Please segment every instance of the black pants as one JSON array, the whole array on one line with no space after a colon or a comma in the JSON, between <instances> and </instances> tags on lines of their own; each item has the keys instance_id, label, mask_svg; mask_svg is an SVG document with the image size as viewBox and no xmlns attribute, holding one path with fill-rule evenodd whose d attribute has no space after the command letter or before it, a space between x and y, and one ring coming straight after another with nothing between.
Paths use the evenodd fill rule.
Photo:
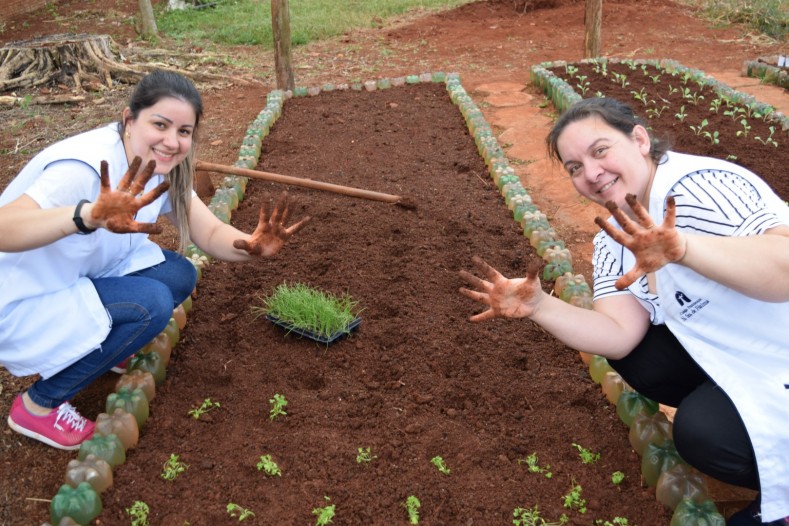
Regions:
<instances>
[{"instance_id":1,"label":"black pants","mask_svg":"<svg viewBox=\"0 0 789 526\"><path fill-rule=\"evenodd\" d=\"M742 420L730 398L706 374L695 362L665 325L652 325L641 343L625 357L619 360L609 360L609 364L632 387L641 394L657 402L677 408L673 424L673 438L678 452L684 460L701 472L727 483L755 490L759 489L758 475L752 445Z\"/></svg>"}]
</instances>

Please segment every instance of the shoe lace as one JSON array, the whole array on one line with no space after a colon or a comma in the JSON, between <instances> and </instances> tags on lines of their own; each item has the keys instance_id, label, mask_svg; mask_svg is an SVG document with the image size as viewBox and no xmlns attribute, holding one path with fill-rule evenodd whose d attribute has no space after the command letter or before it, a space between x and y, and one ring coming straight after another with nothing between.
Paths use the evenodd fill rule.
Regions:
<instances>
[{"instance_id":1,"label":"shoe lace","mask_svg":"<svg viewBox=\"0 0 789 526\"><path fill-rule=\"evenodd\" d=\"M67 402L65 402L57 408L57 412L56 423L62 419L65 420L68 425L79 431L83 430L87 421L87 419L81 416L74 407Z\"/></svg>"}]
</instances>

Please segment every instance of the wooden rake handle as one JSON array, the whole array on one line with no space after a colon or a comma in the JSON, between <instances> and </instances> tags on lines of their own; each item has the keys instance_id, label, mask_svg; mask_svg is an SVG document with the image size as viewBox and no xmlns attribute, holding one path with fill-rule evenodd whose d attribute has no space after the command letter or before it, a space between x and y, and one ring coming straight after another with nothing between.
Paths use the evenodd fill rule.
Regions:
<instances>
[{"instance_id":1,"label":"wooden rake handle","mask_svg":"<svg viewBox=\"0 0 789 526\"><path fill-rule=\"evenodd\" d=\"M196 161L195 166L196 170L210 171L264 180L326 191L349 196L391 203L397 203L402 200L401 196L377 192L313 180L267 172L201 161Z\"/></svg>"}]
</instances>

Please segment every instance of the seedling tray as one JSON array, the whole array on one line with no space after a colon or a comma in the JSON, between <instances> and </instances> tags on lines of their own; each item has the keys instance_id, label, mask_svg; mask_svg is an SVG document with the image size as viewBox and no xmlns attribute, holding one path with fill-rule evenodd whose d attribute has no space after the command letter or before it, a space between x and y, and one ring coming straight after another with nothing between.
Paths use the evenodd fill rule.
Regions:
<instances>
[{"instance_id":1,"label":"seedling tray","mask_svg":"<svg viewBox=\"0 0 789 526\"><path fill-rule=\"evenodd\" d=\"M361 322L361 318L357 317L347 325L346 330L337 331L330 335L326 336L318 334L312 331L295 326L271 314L266 314L266 318L275 325L284 329L289 333L294 333L300 336L308 338L317 342L329 345L346 336L358 328Z\"/></svg>"}]
</instances>

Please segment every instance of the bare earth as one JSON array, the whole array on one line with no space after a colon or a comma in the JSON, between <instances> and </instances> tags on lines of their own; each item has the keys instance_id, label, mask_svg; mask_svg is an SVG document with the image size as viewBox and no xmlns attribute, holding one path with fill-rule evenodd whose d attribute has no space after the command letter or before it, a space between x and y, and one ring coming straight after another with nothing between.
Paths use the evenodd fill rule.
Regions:
<instances>
[{"instance_id":1,"label":"bare earth","mask_svg":"<svg viewBox=\"0 0 789 526\"><path fill-rule=\"evenodd\" d=\"M603 451L621 465L605 464L599 471L622 469L629 474L629 484L622 488L622 508L605 505L602 495L596 502L595 517L611 520L615 513L633 518L642 526L667 524L667 515L654 502L654 496L638 485L638 457L628 449L625 428L619 423L571 351L564 349L526 323L501 329L468 327L463 318L474 311L474 306L455 297L456 279L448 277L446 283L452 298L449 311L444 313L447 326L460 326L466 338L479 337L483 342L487 336L473 336L476 331L495 331L497 339L517 345L517 338L538 338L556 354L555 362L548 361L543 365L548 373L568 378L571 383L551 394L561 401L554 406L541 404L535 397L539 394L521 381L509 379L506 374L523 374L527 378L539 369L528 369L538 357L518 350L501 355L511 368L509 372L472 364L472 356L464 355L478 344L459 343L457 361L438 361L435 369L420 367L426 376L409 378L408 354L439 343L413 336L414 340L402 342L403 349L396 354L384 344L370 349L373 332L364 327L357 337L341 344L337 353L328 358L317 351L308 351L303 361L292 364L303 376L299 382L284 374L270 388L291 388L306 400L313 392L317 400L325 402L337 395L363 396L358 402L365 417L357 421L349 413L345 418L357 433L336 442L337 448L350 446L351 461L357 440L366 439L368 443L357 443L381 447L381 463L374 475L365 472L362 486L373 486L375 479L385 478L387 471L416 460L420 462L434 454L443 454L447 460L457 459L459 478L463 469L494 468L505 475L499 493L517 494L508 484L535 483L518 472L516 459L535 450L541 455L548 450L547 442L579 441L587 447ZM527 82L530 65L549 60L577 61L581 58L583 34L583 3L575 3L523 14L514 10L511 2L478 2L446 13L411 17L392 26L346 35L333 41L296 49L294 55L298 85L310 86L324 83L392 77L428 71L458 71L465 87L484 110L489 121L500 133L500 142L510 145L507 151L524 183L541 209L548 213L552 223L576 256L576 267L588 275L589 242L595 229L591 219L601 212L580 200L559 171L545 160L543 139L554 113L550 106L544 107L542 95ZM785 113L789 110L787 92L738 76L743 60L781 52L781 45L744 32L742 28L712 28L708 23L694 17L686 8L665 0L606 2L604 10L603 55L624 58L672 58L687 66L700 69L740 90L754 93L758 99L774 105ZM140 451L129 451L129 467L122 467L118 473L119 487L112 490L114 507L102 517L100 524L127 524L122 509L137 497L152 504L154 497L129 487L134 481L143 482L135 475L141 466L134 461L162 441L156 433L175 430L184 410L211 393L199 390L185 396L187 377L178 375L199 367L195 357L204 356L201 347L214 332L210 324L217 321L216 314L232 307L239 310L233 317L242 317L249 304L235 305L240 301L248 302L259 286L265 292L262 280L244 284L245 269L222 265L207 274L199 287L194 311L178 349L178 354L163 391L172 393L172 404L155 399L151 427L143 430ZM214 60L200 67L237 78L258 79L258 84L244 84L239 80L202 86L206 106L206 115L200 137L199 158L206 161L233 164L246 129L265 104L265 96L273 87L273 63L270 54L244 48L211 50L206 52L232 55L251 65L247 70L232 70ZM0 188L4 187L32 155L55 140L118 117L128 94L128 89L122 86L116 89L94 94L90 102L70 107L36 106L0 109ZM48 505L40 499L50 499L62 482L65 465L75 455L53 450L5 430L0 435L0 463L3 475L0 496L0 524L38 524L48 519ZM55 14L47 10L7 22L1 37L4 43L42 35L69 32L80 33L93 32L111 34L128 56L152 46L137 40L129 22L132 8L119 1L99 8L92 2L81 0L59 2ZM529 439L515 438L502 428L498 436L511 437L490 448L496 452L490 465L483 459L479 465L471 459L479 452L472 450L471 457L454 456L464 445L452 434L437 435L450 408L455 407L453 427L476 429L482 437L484 424L471 419L478 407L491 426L501 416L501 427L509 417L541 415L540 426L548 428L545 416L534 408L552 407L555 413L569 406L585 411L584 417L572 416L573 422L597 415L606 420L602 427L589 427L580 438L561 435L562 426ZM469 513L467 524L504 524L514 505L531 506L534 495L524 494L519 502L498 501L491 507L481 502L471 513L458 500L472 491L470 487L454 487L455 481L445 487L430 480L433 473L421 473L427 478L414 486L426 494L424 524L458 524ZM287 510L294 515L265 515L251 503L240 502L260 512L259 524L309 524L311 508L322 504L323 492L338 490L332 495L339 509L353 507L350 491L342 482L349 480L322 465L310 467L308 458L302 468L294 459L291 468L304 470L303 484L295 492L293 503L278 504L274 509ZM516 225L502 220L502 204L487 196L491 203L459 204L458 216L467 212L473 228L464 244L473 244L485 237L495 237L504 229L525 259L499 261L512 272L522 272L529 257L529 247L518 237ZM297 252L316 242L327 255L344 249L343 241L331 242L326 238L332 231L332 220L338 225L350 213L343 207L366 208L371 206L341 201L315 219L327 224L303 235L303 247L298 240L273 262L262 264L268 279L278 279L278 268L293 276L301 276L295 269ZM282 161L262 168L326 180L342 175L341 160L334 160L332 164L314 163L305 167L289 164L288 153L304 153L309 144L276 143L264 153L264 159L285 155ZM375 433L375 429L387 429L388 423L378 428L370 418L396 405L384 395L393 389L410 405L400 407L426 420L413 432L396 430L383 436ZM485 176L479 160L473 161L473 143L429 148L431 154L455 150L447 161L456 176L480 182ZM370 144L370 156L383 153L391 164L392 173L383 172L383 182L403 181L400 190L405 194L409 184L402 174L417 171L418 166L408 167L406 160L397 162L385 152L391 146L383 129L384 139ZM384 247L389 241L402 250L409 247L407 222L414 214L403 214L400 232L394 227L360 240ZM332 274L325 257L307 264L307 274L329 286L358 286L365 300L370 297L362 285L347 285L340 275ZM77 402L85 414L92 417L103 410L103 400L115 379L109 376ZM6 415L13 397L29 383L31 379L16 379L0 371L0 415ZM420 295L411 298L404 289L406 300L397 311L387 313L383 305L389 305L386 300L376 299L382 305L371 306L370 316L383 318L412 316L419 307ZM192 524L218 524L226 514L186 516L175 511L174 504L167 504L178 522L159 511L157 524L181 524L187 516ZM334 120L335 130L367 125L366 115L336 116L328 107L323 120ZM358 509L355 521L340 514L335 522L339 524L387 524L392 522L368 516L371 510ZM389 507L378 502L370 509L396 510L409 491L405 484L395 484L394 494L388 497ZM449 270L452 275L461 268L469 268L468 259L472 253L504 250L477 246L465 249ZM563 457L558 456L551 461L568 481L570 476L581 476L579 468L570 464L571 451ZM319 199L322 208L327 198L313 194L299 198L299 213L316 213ZM720 490L720 508L735 507L748 495ZM509 383L507 394L497 388L478 389L479 401L469 394L477 388L461 384L470 375L482 385L500 386ZM521 388L531 408L496 410L497 403L519 404L516 386ZM459 390L446 392L431 384L429 373L448 380ZM368 349L374 358L366 372L358 367L355 354ZM195 460L193 475L217 472L209 460ZM279 341L277 332L267 328L246 339ZM159 465L149 466L150 484L156 484L159 467L171 450L159 452ZM555 519L560 511L555 495L553 502L540 503L549 518ZM356 181L356 185L391 192L389 185L369 180ZM208 359L209 367L197 372L197 376L215 374L220 355ZM253 212L261 191L251 184L249 201L243 204ZM359 384L340 382L337 370L352 370ZM293 408L293 420L307 426L306 408ZM429 163L430 156L414 148L412 162ZM433 135L410 134L429 146L439 139ZM288 340L289 353L304 352L305 344ZM383 126L393 121L384 113L370 118ZM183 430L176 433L185 452L191 447ZM286 441L299 434L293 423L287 423ZM406 284L420 279L418 264L413 277L398 277ZM213 491L218 501L231 498L220 488ZM591 477L582 484L591 494L595 478ZM394 101L384 98L376 107L381 111ZM261 452L254 447L249 451L251 464ZM347 473L359 473L353 461L347 463ZM590 524L593 517L575 518L577 524ZM176 48L175 44L164 40L156 48ZM261 401L272 395L268 385L260 394ZM433 239L422 242L427 250L440 242ZM65 92L69 88L47 87L48 93ZM248 320L232 326L241 331L250 324ZM456 124L447 126L447 134L458 133ZM357 164L352 159L345 169L349 174ZM165 235L160 239L163 245L172 244L172 239ZM321 151L316 146L311 158L320 159ZM480 484L491 482L479 471ZM324 436L324 442L329 443L339 435ZM563 487L548 490L563 494L568 488ZM416 481L420 474L408 471L408 476ZM435 172L446 169L436 160ZM389 386L388 382L407 382L402 386ZM312 114L320 113L321 98ZM403 254L393 253L389 260L394 261ZM426 95L405 98L420 101ZM432 211L436 203L431 202L425 209ZM404 111L409 102L399 101ZM169 417L164 411L172 406L172 413ZM403 264L400 271L405 272L410 265ZM217 427L220 422L212 422L207 427ZM351 109L353 100L343 102ZM273 517L287 517L281 523ZM337 459L347 454L337 451ZM457 161L466 158L470 150L472 159ZM364 253L360 247L351 253ZM496 433L488 437L495 442ZM269 437L270 445L278 441ZM443 133L438 125L435 133ZM435 443L442 444L436 452ZM404 522L404 516L394 515ZM376 409L370 412L369 403ZM425 272L436 272L432 267Z\"/></svg>"}]
</instances>

